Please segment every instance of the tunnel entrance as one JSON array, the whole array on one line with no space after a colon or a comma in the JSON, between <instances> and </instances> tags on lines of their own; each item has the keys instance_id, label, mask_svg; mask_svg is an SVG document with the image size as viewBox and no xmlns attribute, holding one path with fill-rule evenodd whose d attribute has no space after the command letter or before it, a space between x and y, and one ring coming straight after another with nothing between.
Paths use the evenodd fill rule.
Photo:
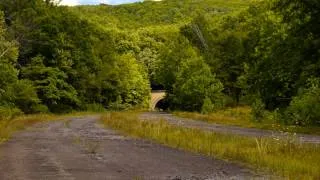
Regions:
<instances>
[{"instance_id":1,"label":"tunnel entrance","mask_svg":"<svg viewBox=\"0 0 320 180\"><path fill-rule=\"evenodd\" d=\"M155 108L156 111L167 111L169 107L169 103L164 99L162 99L156 103Z\"/></svg>"}]
</instances>

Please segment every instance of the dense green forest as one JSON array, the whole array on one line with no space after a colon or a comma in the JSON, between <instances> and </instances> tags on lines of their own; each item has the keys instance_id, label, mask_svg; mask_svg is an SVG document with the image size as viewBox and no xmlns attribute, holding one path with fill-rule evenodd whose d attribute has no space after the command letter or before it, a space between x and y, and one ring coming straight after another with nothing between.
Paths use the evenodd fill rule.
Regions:
<instances>
[{"instance_id":1,"label":"dense green forest","mask_svg":"<svg viewBox=\"0 0 320 180\"><path fill-rule=\"evenodd\" d=\"M0 83L0 114L31 113L53 112L58 113L80 110L143 108L148 107L151 89L163 89L167 91L166 102L171 110L198 111L204 113L231 106L250 105L254 119L258 121L262 119L264 110L274 112L281 123L300 125L320 125L320 18L320 2L316 0L274 0L270 1L228 0L166 0L158 2L149 1L115 6L106 5L66 7L57 5L48 0L0 0Z\"/></svg>"}]
</instances>

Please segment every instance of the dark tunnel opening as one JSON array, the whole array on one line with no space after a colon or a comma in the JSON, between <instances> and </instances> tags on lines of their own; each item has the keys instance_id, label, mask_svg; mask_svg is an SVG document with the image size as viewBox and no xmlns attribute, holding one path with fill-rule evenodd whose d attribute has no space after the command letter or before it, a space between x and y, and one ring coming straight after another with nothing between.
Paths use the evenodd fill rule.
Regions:
<instances>
[{"instance_id":1,"label":"dark tunnel opening","mask_svg":"<svg viewBox=\"0 0 320 180\"><path fill-rule=\"evenodd\" d=\"M155 110L160 111L167 111L169 108L169 104L165 99L161 99L163 100L158 101L155 107Z\"/></svg>"}]
</instances>

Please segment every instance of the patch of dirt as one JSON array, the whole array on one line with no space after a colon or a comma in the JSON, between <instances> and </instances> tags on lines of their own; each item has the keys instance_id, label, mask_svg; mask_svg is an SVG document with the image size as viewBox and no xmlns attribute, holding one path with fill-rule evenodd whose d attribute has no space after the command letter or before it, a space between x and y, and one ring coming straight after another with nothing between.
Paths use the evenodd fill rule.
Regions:
<instances>
[{"instance_id":1,"label":"patch of dirt","mask_svg":"<svg viewBox=\"0 0 320 180\"><path fill-rule=\"evenodd\" d=\"M230 134L240 135L254 137L265 137L288 138L294 138L303 143L307 143L320 144L320 136L314 135L301 134L297 134L293 137L292 137L286 133L282 133L277 131L265 130L253 128L247 128L235 126L225 125L212 123L202 122L204 121L195 120L184 118L177 117L171 114L162 112L146 112L141 115L140 119L151 120L166 120L168 123L188 128L194 128L217 132L221 133Z\"/></svg>"},{"instance_id":2,"label":"patch of dirt","mask_svg":"<svg viewBox=\"0 0 320 180\"><path fill-rule=\"evenodd\" d=\"M191 180L214 179L265 179L264 177L256 174L250 170L235 164L198 155L170 148L147 141L126 137L112 130L102 128L96 123L99 118L98 116L88 116L79 118L72 118L65 121L57 121L48 123L38 124L24 131L18 133L10 140L6 143L0 146L0 179L3 180L67 180L121 180L144 179L148 180L155 179L173 179L178 180L186 179Z\"/></svg>"}]
</instances>

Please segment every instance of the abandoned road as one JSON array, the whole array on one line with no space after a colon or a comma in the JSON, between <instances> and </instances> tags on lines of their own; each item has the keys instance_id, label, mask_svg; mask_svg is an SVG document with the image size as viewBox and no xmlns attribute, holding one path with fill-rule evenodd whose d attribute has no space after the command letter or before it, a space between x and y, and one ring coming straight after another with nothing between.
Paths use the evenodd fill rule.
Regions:
<instances>
[{"instance_id":1,"label":"abandoned road","mask_svg":"<svg viewBox=\"0 0 320 180\"><path fill-rule=\"evenodd\" d=\"M265 177L258 175L252 171L236 164L206 157L183 151L170 148L147 141L132 138L124 136L113 130L102 128L98 122L99 116L73 117L64 121L56 121L38 124L16 134L7 142L0 146L0 180L52 180L62 179L71 180L98 180L103 179L110 180L117 179L121 180L144 179L170 179L174 180L185 179L193 179L197 180L206 179L265 179Z\"/></svg>"}]
</instances>

